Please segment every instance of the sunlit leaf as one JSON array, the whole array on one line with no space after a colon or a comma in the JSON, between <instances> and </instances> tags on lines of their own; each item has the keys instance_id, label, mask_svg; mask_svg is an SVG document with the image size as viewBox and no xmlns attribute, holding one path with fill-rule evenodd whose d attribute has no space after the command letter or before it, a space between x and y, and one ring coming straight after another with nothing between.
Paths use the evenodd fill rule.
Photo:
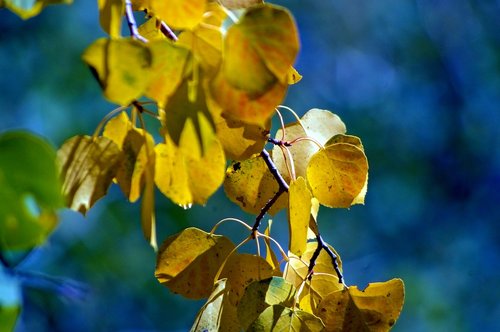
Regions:
<instances>
[{"instance_id":1,"label":"sunlit leaf","mask_svg":"<svg viewBox=\"0 0 500 332\"><path fill-rule=\"evenodd\" d=\"M230 304L228 298L228 294L227 279L221 279L215 283L215 287L213 291L205 304L200 310L190 331L193 332L219 331L238 332L241 330L240 325L238 322L236 311L236 307Z\"/></svg>"},{"instance_id":2,"label":"sunlit leaf","mask_svg":"<svg viewBox=\"0 0 500 332\"><path fill-rule=\"evenodd\" d=\"M274 251L271 246L271 242L268 238L264 238L264 240L266 247L266 260L273 268L275 272L281 272L280 269L280 263ZM269 237L271 232L272 222L272 220L268 220L268 227L265 228L264 234Z\"/></svg>"},{"instance_id":3,"label":"sunlit leaf","mask_svg":"<svg viewBox=\"0 0 500 332\"><path fill-rule=\"evenodd\" d=\"M318 315L324 322L328 331L361 331L380 332L390 330L398 318L404 302L404 287L403 282L399 279L393 279L389 281L380 283L372 283L363 291L358 290L356 286L351 286L347 289L331 293L322 300L318 308Z\"/></svg>"},{"instance_id":4,"label":"sunlit leaf","mask_svg":"<svg viewBox=\"0 0 500 332\"><path fill-rule=\"evenodd\" d=\"M205 11L207 0L170 0L168 1L150 1L149 8L152 13L163 20L170 26L177 29L192 29L200 22Z\"/></svg>"},{"instance_id":5,"label":"sunlit leaf","mask_svg":"<svg viewBox=\"0 0 500 332\"><path fill-rule=\"evenodd\" d=\"M224 6L229 9L242 9L250 7L259 4L263 3L263 1L261 0L221 0L220 3Z\"/></svg>"},{"instance_id":6,"label":"sunlit leaf","mask_svg":"<svg viewBox=\"0 0 500 332\"><path fill-rule=\"evenodd\" d=\"M225 79L235 88L243 90L251 95L257 95L265 93L273 85L278 81L282 84L288 84L288 72L294 61L299 49L299 41L296 27L292 17L286 9L272 5L260 5L248 9L238 22L229 28L225 37L223 71Z\"/></svg>"},{"instance_id":7,"label":"sunlit leaf","mask_svg":"<svg viewBox=\"0 0 500 332\"><path fill-rule=\"evenodd\" d=\"M302 78L302 76L294 67L290 67L290 68L287 75L287 81L289 85L295 84L299 82Z\"/></svg>"},{"instance_id":8,"label":"sunlit leaf","mask_svg":"<svg viewBox=\"0 0 500 332\"><path fill-rule=\"evenodd\" d=\"M161 192L175 203L184 207L190 207L193 203L200 204L204 204L207 200L220 186L224 179L225 157L220 143L215 138L207 147L205 151L205 155L199 159L188 153L184 152L173 143L171 139L167 136L164 143L158 144L155 148L156 157L155 174L155 182Z\"/></svg>"},{"instance_id":9,"label":"sunlit leaf","mask_svg":"<svg viewBox=\"0 0 500 332\"><path fill-rule=\"evenodd\" d=\"M98 0L99 16L101 28L112 38L121 37L121 27L122 19L124 12L124 0Z\"/></svg>"},{"instance_id":10,"label":"sunlit leaf","mask_svg":"<svg viewBox=\"0 0 500 332\"><path fill-rule=\"evenodd\" d=\"M215 277L220 267L230 252L234 249L234 245L230 240L223 236L210 234L195 228L187 228L181 232L166 239L158 251L157 262L155 273L156 278L173 292L178 293L188 298L199 299L208 297L212 291Z\"/></svg>"},{"instance_id":11,"label":"sunlit leaf","mask_svg":"<svg viewBox=\"0 0 500 332\"><path fill-rule=\"evenodd\" d=\"M263 159L259 156L255 156L251 158L240 162L233 163L226 169L226 177L224 181L224 187L226 194L230 199L241 207L244 211L257 215L266 204L275 194L279 189L278 184L265 163ZM288 193L283 193L268 212L272 215L276 213L287 206Z\"/></svg>"},{"instance_id":12,"label":"sunlit leaf","mask_svg":"<svg viewBox=\"0 0 500 332\"><path fill-rule=\"evenodd\" d=\"M153 17L148 19L144 22L144 23L139 26L138 25L138 30L139 34L151 43L151 42L159 40L165 40L167 37L161 32L160 27L160 21Z\"/></svg>"},{"instance_id":13,"label":"sunlit leaf","mask_svg":"<svg viewBox=\"0 0 500 332\"><path fill-rule=\"evenodd\" d=\"M17 305L13 306L7 306L0 303L0 332L7 332L14 331L17 319L21 311L21 307Z\"/></svg>"},{"instance_id":14,"label":"sunlit leaf","mask_svg":"<svg viewBox=\"0 0 500 332\"><path fill-rule=\"evenodd\" d=\"M153 63L151 50L143 43L132 39L108 39L102 38L97 40L87 48L82 56L83 60L89 65L97 78L100 84L106 98L115 103L122 105L128 105L134 100L142 96L150 81L151 68Z\"/></svg>"},{"instance_id":15,"label":"sunlit leaf","mask_svg":"<svg viewBox=\"0 0 500 332\"><path fill-rule=\"evenodd\" d=\"M265 126L265 124L275 112L275 107L281 103L285 96L287 89L287 85L276 82L271 86L262 95L252 95L242 90L237 89L227 82L221 74L219 73L211 83L210 88L211 94L226 114L233 118L249 123Z\"/></svg>"},{"instance_id":16,"label":"sunlit leaf","mask_svg":"<svg viewBox=\"0 0 500 332\"><path fill-rule=\"evenodd\" d=\"M120 149L122 149L123 143L128 133L133 127L131 122L126 112L120 112L119 114L107 122L106 126L104 127L103 136L108 138L112 140Z\"/></svg>"},{"instance_id":17,"label":"sunlit leaf","mask_svg":"<svg viewBox=\"0 0 500 332\"><path fill-rule=\"evenodd\" d=\"M156 252L158 248L157 244L156 231L155 201L154 190L154 169L149 168L145 170L144 175L144 183L145 183L142 197L141 206L141 224L144 236L147 240ZM154 168L154 162L153 165Z\"/></svg>"},{"instance_id":18,"label":"sunlit leaf","mask_svg":"<svg viewBox=\"0 0 500 332\"><path fill-rule=\"evenodd\" d=\"M253 124L247 124L241 121L229 118L223 114L214 118L218 138L224 148L227 158L234 160L244 160L249 158L254 154L259 153L264 147L267 142L270 129L270 120L265 127Z\"/></svg>"},{"instance_id":19,"label":"sunlit leaf","mask_svg":"<svg viewBox=\"0 0 500 332\"><path fill-rule=\"evenodd\" d=\"M73 0L2 0L0 3L0 8L5 7L23 19L28 19L39 14L43 10L45 6L55 4L71 4Z\"/></svg>"},{"instance_id":20,"label":"sunlit leaf","mask_svg":"<svg viewBox=\"0 0 500 332\"><path fill-rule=\"evenodd\" d=\"M311 201L312 195L307 187L307 184L304 178L300 177L296 181L292 181L289 188L289 207L288 211L289 227L289 251L300 257L306 249L308 227L310 222L312 205Z\"/></svg>"},{"instance_id":21,"label":"sunlit leaf","mask_svg":"<svg viewBox=\"0 0 500 332\"><path fill-rule=\"evenodd\" d=\"M231 304L237 306L244 293L246 287L254 281L266 279L273 276L273 269L266 260L259 256L248 254L235 253L230 256L225 265L221 273L220 278L227 278L229 285L229 300Z\"/></svg>"},{"instance_id":22,"label":"sunlit leaf","mask_svg":"<svg viewBox=\"0 0 500 332\"><path fill-rule=\"evenodd\" d=\"M97 200L105 195L113 179L117 175L119 165L123 156L117 145L112 141L105 137L75 136L64 143L57 153L57 158L61 167L61 176L63 180L63 193L66 198L67 206L72 209L80 212L84 214L92 207Z\"/></svg>"},{"instance_id":23,"label":"sunlit leaf","mask_svg":"<svg viewBox=\"0 0 500 332\"><path fill-rule=\"evenodd\" d=\"M148 46L151 51L153 57L153 61L151 69L154 75L145 92L146 96L156 100L160 107L164 107L168 97L173 94L181 83L184 77L186 65L190 54L188 49L175 44L168 40L157 40L149 42Z\"/></svg>"},{"instance_id":24,"label":"sunlit leaf","mask_svg":"<svg viewBox=\"0 0 500 332\"><path fill-rule=\"evenodd\" d=\"M311 188L313 194L319 201L323 205L330 207L350 207L352 204L360 202L359 196L366 184L368 173L368 164L367 159L363 151L356 146L346 143L338 143L327 146L325 149L319 151L311 157L307 169L307 180Z\"/></svg>"},{"instance_id":25,"label":"sunlit leaf","mask_svg":"<svg viewBox=\"0 0 500 332\"><path fill-rule=\"evenodd\" d=\"M27 132L8 132L0 135L0 250L23 249L29 249L43 242L57 224L56 210L64 205L56 163L56 153L53 147L41 138Z\"/></svg>"},{"instance_id":26,"label":"sunlit leaf","mask_svg":"<svg viewBox=\"0 0 500 332\"><path fill-rule=\"evenodd\" d=\"M345 125L338 116L327 110L315 109L311 109L302 117L300 122L295 122L285 126L285 134L283 137L283 129L278 129L275 136L277 140L292 141L298 138L310 137L323 146L333 136L346 133L346 129ZM293 159L296 177L306 177L306 169L310 159L319 149L318 145L310 140L304 140L299 142L295 142L291 147L288 147ZM285 180L290 181L290 178L281 149L276 145L272 152L273 161ZM290 161L287 154L288 163Z\"/></svg>"},{"instance_id":27,"label":"sunlit leaf","mask_svg":"<svg viewBox=\"0 0 500 332\"><path fill-rule=\"evenodd\" d=\"M274 331L290 331L313 332L323 331L324 326L320 318L301 310L293 310L287 307L280 305L274 305L265 309L251 325L249 331L263 332Z\"/></svg>"},{"instance_id":28,"label":"sunlit leaf","mask_svg":"<svg viewBox=\"0 0 500 332\"><path fill-rule=\"evenodd\" d=\"M266 308L272 305L279 304L288 307L293 305L295 290L293 286L282 278L278 277L271 277L273 278L252 282L245 290L237 309L238 317L242 327L245 331L249 327Z\"/></svg>"}]
</instances>

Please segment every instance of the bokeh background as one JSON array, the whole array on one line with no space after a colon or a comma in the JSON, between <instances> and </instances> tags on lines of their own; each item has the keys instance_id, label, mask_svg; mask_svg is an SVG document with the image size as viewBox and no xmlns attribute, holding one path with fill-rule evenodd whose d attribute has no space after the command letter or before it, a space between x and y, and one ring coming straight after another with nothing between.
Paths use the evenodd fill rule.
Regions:
<instances>
[{"instance_id":1,"label":"bokeh background","mask_svg":"<svg viewBox=\"0 0 500 332\"><path fill-rule=\"evenodd\" d=\"M292 87L285 103L301 114L314 107L332 110L344 120L350 134L361 136L370 162L370 181L366 204L346 210L321 210L319 220L324 237L342 255L347 283L363 286L369 282L401 277L406 283L406 304L394 331L494 331L499 329L500 233L500 134L500 1L496 0L363 0L305 1L280 1L295 14L303 46L296 67L305 78L297 85ZM23 310L16 331L187 331L203 301L191 301L172 294L154 279L155 256L143 238L140 228L138 204L128 204L117 188L113 187L108 196L97 204L85 218L71 211L61 211L61 224L46 244L28 257L19 268L27 273L17 294L23 302ZM102 117L115 107L102 98L98 85L80 59L81 52L94 40L104 34L99 28L96 1L75 0L74 5L49 7L39 16L24 22L6 10L0 10L0 131L22 127L40 134L57 146L72 135L92 133ZM158 194L157 205L160 240L190 225L208 229L223 217L238 217L252 223L251 218L240 211L219 192L204 208L198 207L185 211ZM286 241L286 216L281 214L274 218L276 235ZM228 225L220 229L237 241L243 236L239 227Z\"/></svg>"}]
</instances>

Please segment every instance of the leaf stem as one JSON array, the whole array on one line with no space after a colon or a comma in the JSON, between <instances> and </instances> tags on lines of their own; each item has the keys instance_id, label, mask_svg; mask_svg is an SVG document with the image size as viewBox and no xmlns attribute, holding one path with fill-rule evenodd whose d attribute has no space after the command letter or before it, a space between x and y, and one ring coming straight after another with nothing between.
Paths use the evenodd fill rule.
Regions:
<instances>
[{"instance_id":1,"label":"leaf stem","mask_svg":"<svg viewBox=\"0 0 500 332\"><path fill-rule=\"evenodd\" d=\"M163 21L161 21L160 24L160 31L169 39L175 42L179 39L178 38L168 25Z\"/></svg>"},{"instance_id":2,"label":"leaf stem","mask_svg":"<svg viewBox=\"0 0 500 332\"><path fill-rule=\"evenodd\" d=\"M137 26L133 13L132 5L131 0L125 0L125 15L130 32L131 36L136 39L142 42L147 43L148 41L147 39L140 35Z\"/></svg>"}]
</instances>

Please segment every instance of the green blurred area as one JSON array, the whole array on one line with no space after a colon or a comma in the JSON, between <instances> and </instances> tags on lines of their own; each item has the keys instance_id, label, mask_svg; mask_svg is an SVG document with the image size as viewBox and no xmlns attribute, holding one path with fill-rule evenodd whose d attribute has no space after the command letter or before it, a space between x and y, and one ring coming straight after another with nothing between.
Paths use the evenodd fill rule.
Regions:
<instances>
[{"instance_id":1,"label":"green blurred area","mask_svg":"<svg viewBox=\"0 0 500 332\"><path fill-rule=\"evenodd\" d=\"M499 243L500 159L500 32L500 2L494 0L474 1L461 0L369 1L365 0L309 1L280 1L295 14L303 45L296 67L305 78L292 88L285 103L301 114L314 107L332 110L344 120L350 134L361 137L370 165L370 178L366 204L346 210L320 210L319 221L323 236L342 256L347 284L363 286L369 282L401 277L406 283L406 304L393 331L495 331L500 311L496 284L500 279ZM186 331L203 301L191 301L172 294L154 279L155 255L141 234L139 205L127 203L117 187L113 186L108 197L98 202L85 218L70 211L61 211L61 223L45 245L31 254L20 266L23 307L16 331ZM76 1L72 6L50 6L39 16L24 22L6 10L0 10L0 130L23 128L41 134L58 147L69 136L92 133L99 122L114 106L103 99L98 85L80 59L81 52L94 40L104 35L99 27L96 1ZM219 192L205 206L185 211L157 195L159 240L188 226L196 226L208 230L223 217L240 217L251 223L253 219L240 211ZM285 244L288 237L285 214L274 218L275 235ZM237 225L222 227L221 231L231 234L235 243L245 236Z\"/></svg>"}]
</instances>

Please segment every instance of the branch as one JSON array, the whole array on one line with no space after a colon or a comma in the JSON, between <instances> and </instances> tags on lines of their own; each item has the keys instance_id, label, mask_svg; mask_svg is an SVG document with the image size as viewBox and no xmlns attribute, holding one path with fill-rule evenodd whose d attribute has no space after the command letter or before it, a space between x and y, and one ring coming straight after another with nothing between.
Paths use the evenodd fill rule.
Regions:
<instances>
[{"instance_id":1,"label":"branch","mask_svg":"<svg viewBox=\"0 0 500 332\"><path fill-rule=\"evenodd\" d=\"M346 286L343 275L338 264L338 257L324 241L319 233L316 236L318 245L310 260L309 265L308 271L309 279L312 278L314 266L316 265L316 261L320 254L321 250L325 250L331 258L333 266L338 278L340 283L344 284Z\"/></svg>"},{"instance_id":2,"label":"branch","mask_svg":"<svg viewBox=\"0 0 500 332\"><path fill-rule=\"evenodd\" d=\"M125 0L125 14L130 32L131 36L136 39L146 43L148 40L142 36L140 34L137 28L137 26L133 13L132 5L131 0Z\"/></svg>"},{"instance_id":3,"label":"branch","mask_svg":"<svg viewBox=\"0 0 500 332\"><path fill-rule=\"evenodd\" d=\"M178 38L175 34L165 22L161 21L160 26L160 30L166 37L175 42L176 40L177 42Z\"/></svg>"}]
</instances>

